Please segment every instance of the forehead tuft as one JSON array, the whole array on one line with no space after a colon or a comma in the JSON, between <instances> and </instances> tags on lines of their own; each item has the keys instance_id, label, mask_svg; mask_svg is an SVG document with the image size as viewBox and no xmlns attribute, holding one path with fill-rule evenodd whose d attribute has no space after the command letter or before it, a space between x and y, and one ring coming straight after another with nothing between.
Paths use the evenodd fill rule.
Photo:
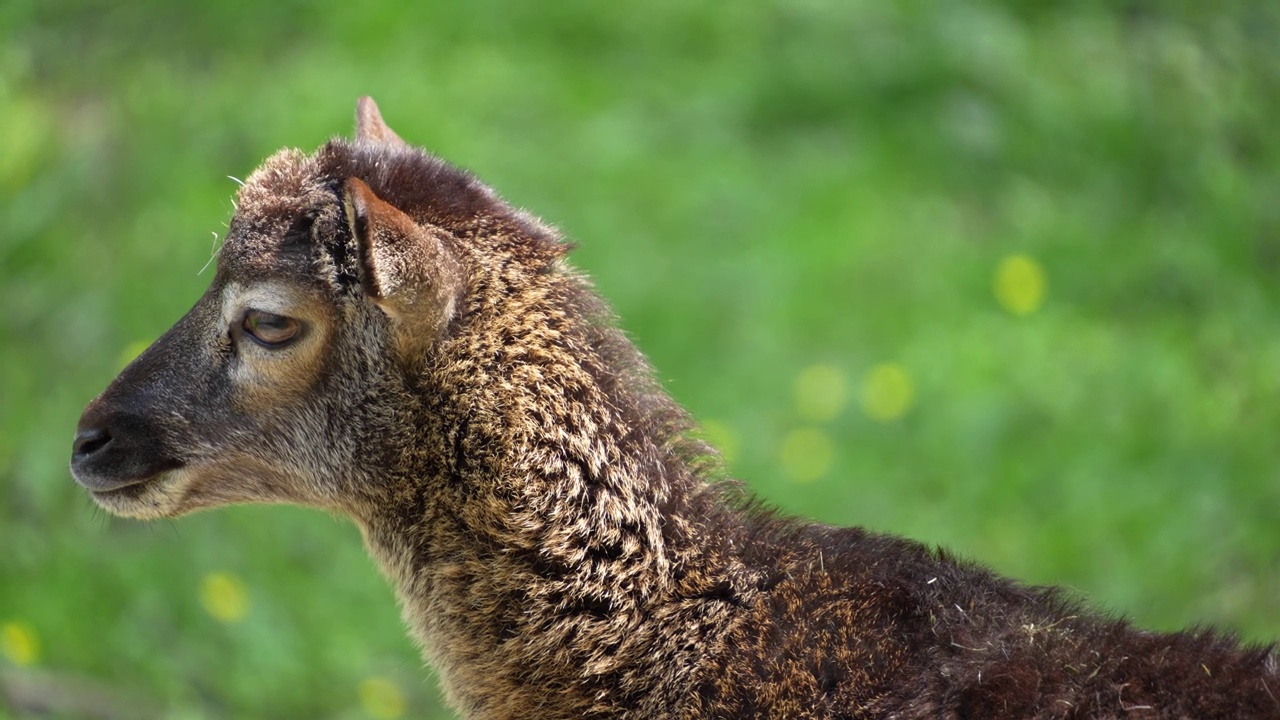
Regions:
<instances>
[{"instance_id":1,"label":"forehead tuft","mask_svg":"<svg viewBox=\"0 0 1280 720\"><path fill-rule=\"evenodd\" d=\"M317 176L318 169L312 158L295 149L286 149L277 152L266 160L251 174L237 193L238 214L278 215L305 210L315 202L322 199L325 189Z\"/></svg>"},{"instance_id":2,"label":"forehead tuft","mask_svg":"<svg viewBox=\"0 0 1280 720\"><path fill-rule=\"evenodd\" d=\"M226 240L219 254L220 267L255 274L310 268L308 260L316 259L315 248L309 247L312 225L319 221L331 226L337 221L338 205L331 183L323 175L313 157L294 149L286 149L273 154L251 174L237 193L237 209Z\"/></svg>"}]
</instances>

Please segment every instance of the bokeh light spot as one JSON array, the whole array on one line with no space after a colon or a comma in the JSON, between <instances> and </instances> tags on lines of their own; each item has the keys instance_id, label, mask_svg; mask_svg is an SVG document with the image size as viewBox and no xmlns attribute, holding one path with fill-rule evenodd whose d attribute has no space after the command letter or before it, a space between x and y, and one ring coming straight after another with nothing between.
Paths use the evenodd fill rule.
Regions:
<instances>
[{"instance_id":1,"label":"bokeh light spot","mask_svg":"<svg viewBox=\"0 0 1280 720\"><path fill-rule=\"evenodd\" d=\"M25 622L5 622L0 628L0 649L8 660L18 666L28 666L34 664L39 658L39 641L33 628Z\"/></svg>"},{"instance_id":2,"label":"bokeh light spot","mask_svg":"<svg viewBox=\"0 0 1280 720\"><path fill-rule=\"evenodd\" d=\"M726 465L737 459L740 445L737 433L732 427L721 421L712 419L701 422L701 437L718 450Z\"/></svg>"},{"instance_id":3,"label":"bokeh light spot","mask_svg":"<svg viewBox=\"0 0 1280 720\"><path fill-rule=\"evenodd\" d=\"M995 274L993 286L994 293L1000 305L1009 313L1020 316L1030 315L1043 305L1047 291L1047 276L1042 266L1034 259L1026 255L1017 254L1005 257L999 264Z\"/></svg>"},{"instance_id":4,"label":"bokeh light spot","mask_svg":"<svg viewBox=\"0 0 1280 720\"><path fill-rule=\"evenodd\" d=\"M911 408L914 402L915 391L913 381L903 366L893 363L882 363L871 368L864 378L862 388L862 404L864 411L871 419L884 423L894 421L904 416Z\"/></svg>"},{"instance_id":5,"label":"bokeh light spot","mask_svg":"<svg viewBox=\"0 0 1280 720\"><path fill-rule=\"evenodd\" d=\"M241 621L247 615L249 607L248 593L242 581L231 573L215 572L206 575L201 584L200 593L201 601L206 611L214 618L225 623L233 623Z\"/></svg>"},{"instance_id":6,"label":"bokeh light spot","mask_svg":"<svg viewBox=\"0 0 1280 720\"><path fill-rule=\"evenodd\" d=\"M820 428L802 427L792 431L785 437L779 450L779 461L786 476L795 482L811 482L827 474L832 466L835 455L834 443L829 434Z\"/></svg>"},{"instance_id":7,"label":"bokeh light spot","mask_svg":"<svg viewBox=\"0 0 1280 720\"><path fill-rule=\"evenodd\" d=\"M848 387L843 373L832 365L818 364L807 367L796 377L793 390L796 409L800 417L806 421L818 423L827 422L837 417L845 407L848 399Z\"/></svg>"},{"instance_id":8,"label":"bokeh light spot","mask_svg":"<svg viewBox=\"0 0 1280 720\"><path fill-rule=\"evenodd\" d=\"M362 681L359 686L359 695L361 704L367 714L380 720L393 720L404 715L406 705L404 695L398 686L390 680L382 677L371 677Z\"/></svg>"}]
</instances>

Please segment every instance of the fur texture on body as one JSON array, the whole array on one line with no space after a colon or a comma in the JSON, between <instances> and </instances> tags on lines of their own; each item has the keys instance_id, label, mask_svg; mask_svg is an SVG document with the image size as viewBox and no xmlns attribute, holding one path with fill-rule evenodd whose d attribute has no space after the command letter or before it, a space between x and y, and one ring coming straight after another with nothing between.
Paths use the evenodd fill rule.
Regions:
<instances>
[{"instance_id":1,"label":"fur texture on body","mask_svg":"<svg viewBox=\"0 0 1280 720\"><path fill-rule=\"evenodd\" d=\"M474 178L399 140L367 98L358 107L356 141L332 141L310 156L282 150L245 182L210 292L87 408L78 431L72 471L103 508L132 517L163 517L235 502L292 502L344 513L361 527L370 553L397 589L407 623L441 678L449 701L466 718L1280 718L1280 673L1276 654L1205 631L1157 635L1093 613L1051 589L1028 588L908 540L780 517L753 506L736 484L718 479L715 451L688 435L693 423L656 383L643 358L615 327L609 311L565 260L567 249L552 230L510 207Z\"/></svg>"}]
</instances>

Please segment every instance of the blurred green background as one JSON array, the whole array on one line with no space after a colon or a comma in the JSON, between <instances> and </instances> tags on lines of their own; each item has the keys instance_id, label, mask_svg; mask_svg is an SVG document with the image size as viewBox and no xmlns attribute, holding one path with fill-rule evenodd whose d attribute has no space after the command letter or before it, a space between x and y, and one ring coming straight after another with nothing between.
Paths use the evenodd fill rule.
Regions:
<instances>
[{"instance_id":1,"label":"blurred green background","mask_svg":"<svg viewBox=\"0 0 1280 720\"><path fill-rule=\"evenodd\" d=\"M944 545L1030 583L1066 584L1104 608L1160 630L1208 622L1260 641L1280 636L1280 332L1280 4L1259 2L706 2L226 3L195 10L173 3L4 2L0 17L0 717L347 718L450 717L401 626L394 601L347 522L291 507L239 508L149 525L103 517L72 482L65 467L77 414L139 347L159 335L195 301L211 276L199 274L230 215L234 182L281 145L311 148L351 129L355 97L371 93L399 135L467 168L577 241L576 264L591 274L670 389L726 450L733 473L777 506L831 523L860 524Z\"/></svg>"}]
</instances>

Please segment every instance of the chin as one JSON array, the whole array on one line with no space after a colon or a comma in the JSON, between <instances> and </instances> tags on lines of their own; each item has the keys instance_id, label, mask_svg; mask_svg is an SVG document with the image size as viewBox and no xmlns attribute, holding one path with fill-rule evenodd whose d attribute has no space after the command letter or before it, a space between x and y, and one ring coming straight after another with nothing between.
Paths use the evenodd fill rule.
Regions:
<instances>
[{"instance_id":1,"label":"chin","mask_svg":"<svg viewBox=\"0 0 1280 720\"><path fill-rule=\"evenodd\" d=\"M87 487L92 500L100 507L113 515L142 520L150 520L179 517L199 511L228 506L259 504L292 504L318 508L331 512L344 510L325 495L301 496L279 490L290 486L287 477L266 471L251 475L240 468L232 469L219 464L187 465L160 472L142 481L112 490L97 490Z\"/></svg>"},{"instance_id":2,"label":"chin","mask_svg":"<svg viewBox=\"0 0 1280 720\"><path fill-rule=\"evenodd\" d=\"M183 469L175 469L162 472L143 481L113 490L90 490L89 494L96 504L113 515L146 520L177 517L188 512L194 508L184 507L184 490L188 486Z\"/></svg>"}]
</instances>

